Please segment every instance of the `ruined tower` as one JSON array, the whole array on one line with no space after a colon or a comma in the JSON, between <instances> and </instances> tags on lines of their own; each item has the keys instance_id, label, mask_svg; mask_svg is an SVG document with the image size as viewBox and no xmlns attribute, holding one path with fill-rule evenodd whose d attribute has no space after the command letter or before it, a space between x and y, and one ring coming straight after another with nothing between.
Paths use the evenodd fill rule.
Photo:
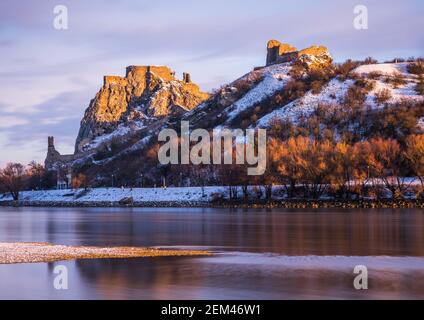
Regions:
<instances>
[{"instance_id":1,"label":"ruined tower","mask_svg":"<svg viewBox=\"0 0 424 320\"><path fill-rule=\"evenodd\" d=\"M54 146L54 138L53 136L49 136L48 138L48 142L47 155L45 161L45 168L49 170L55 162L59 160L60 158L60 153L57 151L56 150Z\"/></svg>"},{"instance_id":2,"label":"ruined tower","mask_svg":"<svg viewBox=\"0 0 424 320\"><path fill-rule=\"evenodd\" d=\"M49 136L48 139L48 149L49 149L53 148L54 150L54 138L53 136Z\"/></svg>"},{"instance_id":3,"label":"ruined tower","mask_svg":"<svg viewBox=\"0 0 424 320\"><path fill-rule=\"evenodd\" d=\"M333 60L328 50L325 46L312 46L306 49L298 50L294 47L288 44L282 43L276 40L270 40L267 44L267 52L266 65L268 66L274 64L284 63L289 62L299 62L303 64L307 69L325 67L331 64Z\"/></svg>"},{"instance_id":4,"label":"ruined tower","mask_svg":"<svg viewBox=\"0 0 424 320\"><path fill-rule=\"evenodd\" d=\"M191 77L189 73L185 73L184 71L183 76L183 82L186 83L191 83Z\"/></svg>"},{"instance_id":5,"label":"ruined tower","mask_svg":"<svg viewBox=\"0 0 424 320\"><path fill-rule=\"evenodd\" d=\"M75 155L62 155L55 149L54 142L54 137L49 135L48 140L47 155L45 161L45 168L48 170L53 170L55 165L56 164L60 164L61 166L66 165L70 165L70 163L73 159Z\"/></svg>"}]
</instances>

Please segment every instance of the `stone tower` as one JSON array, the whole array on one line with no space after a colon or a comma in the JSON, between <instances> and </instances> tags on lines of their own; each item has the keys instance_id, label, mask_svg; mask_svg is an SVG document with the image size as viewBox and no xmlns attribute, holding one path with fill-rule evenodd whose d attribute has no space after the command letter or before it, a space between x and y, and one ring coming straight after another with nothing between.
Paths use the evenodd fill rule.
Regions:
<instances>
[{"instance_id":1,"label":"stone tower","mask_svg":"<svg viewBox=\"0 0 424 320\"><path fill-rule=\"evenodd\" d=\"M54 150L54 138L53 136L49 136L48 139L48 149L53 148Z\"/></svg>"},{"instance_id":2,"label":"stone tower","mask_svg":"<svg viewBox=\"0 0 424 320\"><path fill-rule=\"evenodd\" d=\"M61 166L65 165L66 166L70 166L74 158L74 155L61 155L55 148L54 143L54 139L53 135L48 137L48 142L47 155L45 161L45 167L48 171L49 170L55 169L55 165L59 164Z\"/></svg>"},{"instance_id":3,"label":"stone tower","mask_svg":"<svg viewBox=\"0 0 424 320\"><path fill-rule=\"evenodd\" d=\"M185 73L184 71L183 76L183 82L186 83L191 83L191 77L189 73Z\"/></svg>"},{"instance_id":4,"label":"stone tower","mask_svg":"<svg viewBox=\"0 0 424 320\"><path fill-rule=\"evenodd\" d=\"M52 168L53 164L59 160L60 160L60 153L57 151L56 150L54 144L54 138L53 136L49 136L48 138L48 142L47 155L45 161L45 168L48 169L48 170Z\"/></svg>"}]
</instances>

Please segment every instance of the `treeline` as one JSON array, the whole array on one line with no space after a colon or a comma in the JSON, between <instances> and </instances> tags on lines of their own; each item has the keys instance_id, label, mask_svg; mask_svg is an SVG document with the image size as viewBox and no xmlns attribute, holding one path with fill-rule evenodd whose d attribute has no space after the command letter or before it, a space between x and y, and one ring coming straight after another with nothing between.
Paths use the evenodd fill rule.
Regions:
<instances>
[{"instance_id":1,"label":"treeline","mask_svg":"<svg viewBox=\"0 0 424 320\"><path fill-rule=\"evenodd\" d=\"M50 189L56 186L57 176L57 172L53 171L46 171L43 165L33 161L26 166L20 163L9 163L4 166L4 168L0 168L0 193L7 193L11 194L14 200L18 200L20 191L25 190L35 190Z\"/></svg>"},{"instance_id":2,"label":"treeline","mask_svg":"<svg viewBox=\"0 0 424 320\"><path fill-rule=\"evenodd\" d=\"M399 198L408 191L415 192L418 197L424 189L424 135L411 135L405 138L405 145L400 145L397 141L392 139L374 138L352 144L341 142L336 143L329 140L320 141L301 136L283 141L273 138L268 145L268 170L263 182L267 185L278 184L284 185L288 197L294 197L299 196L317 199L324 194L328 194L338 198L347 198L368 196L379 198L386 195L388 190L393 198ZM413 185L413 179L404 177L411 177L416 179Z\"/></svg>"},{"instance_id":3,"label":"treeline","mask_svg":"<svg viewBox=\"0 0 424 320\"><path fill-rule=\"evenodd\" d=\"M267 170L263 176L247 176L246 165L194 166L185 170L183 177L190 176L192 185L199 185L220 184L228 186L230 198L247 198L252 195L249 191L249 186L253 186L257 197L271 199L273 192L273 187L279 185L283 187L286 198L306 198L317 199L324 195L345 199L369 197L374 198L391 197L396 199L414 192L417 197L421 197L424 190L424 134L406 136L404 146L392 139L374 138L352 144L327 140L316 140L303 136L293 137L283 140L276 138L271 138L268 144L267 153ZM180 166L170 166L167 172L162 172L169 182L177 185L183 183L177 180L182 173Z\"/></svg>"}]
</instances>

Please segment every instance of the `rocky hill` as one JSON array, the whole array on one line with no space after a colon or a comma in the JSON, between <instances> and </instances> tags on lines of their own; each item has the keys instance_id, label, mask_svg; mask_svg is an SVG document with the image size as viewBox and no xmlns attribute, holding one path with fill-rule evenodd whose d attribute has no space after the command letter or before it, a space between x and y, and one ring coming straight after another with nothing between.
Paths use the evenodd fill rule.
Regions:
<instances>
[{"instance_id":1,"label":"rocky hill","mask_svg":"<svg viewBox=\"0 0 424 320\"><path fill-rule=\"evenodd\" d=\"M191 128L267 128L272 135L278 127L278 134L283 136L295 130L310 130L318 137L331 135L333 139L342 139L354 142L373 135L379 130L387 130L386 136L401 134L403 129L388 129L384 114L396 114L397 110L406 110L408 122L406 130L420 132L424 130L423 83L422 76L410 70L411 61L379 63L370 59L361 62L349 61L342 64L335 64L327 48L323 46L314 46L301 50L273 39L267 43L266 65L257 68L209 95L200 91L198 86L192 83L188 74L184 74L183 80L177 80L168 67L127 67L126 77L106 76L102 87L90 104L82 120L72 161L65 157L62 164L85 174L96 177L95 185L109 184L111 173L121 177L122 181L130 181L147 171L154 175L153 167L158 170L157 159L148 159L149 151L157 141L157 133L166 126L178 129L181 120L190 121ZM59 159L56 153L54 159Z\"/></svg>"},{"instance_id":2,"label":"rocky hill","mask_svg":"<svg viewBox=\"0 0 424 320\"><path fill-rule=\"evenodd\" d=\"M183 73L183 80L177 80L174 73L166 66L128 66L125 77L113 76L105 76L103 86L91 102L82 120L75 147L75 153L82 152L93 147L92 143L100 140L105 136L122 135L128 133L132 129L140 128L165 117L178 115L194 108L208 98L208 94L200 91L198 86L191 82L189 74Z\"/></svg>"}]
</instances>

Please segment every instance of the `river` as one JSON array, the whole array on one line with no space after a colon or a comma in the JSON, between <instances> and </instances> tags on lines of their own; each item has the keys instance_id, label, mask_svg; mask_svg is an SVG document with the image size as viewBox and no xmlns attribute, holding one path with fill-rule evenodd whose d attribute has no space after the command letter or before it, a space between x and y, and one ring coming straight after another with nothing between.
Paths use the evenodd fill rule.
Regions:
<instances>
[{"instance_id":1,"label":"river","mask_svg":"<svg viewBox=\"0 0 424 320\"><path fill-rule=\"evenodd\" d=\"M2 208L0 210L0 242L47 242L56 244L94 246L141 246L206 249L216 253L209 257L167 257L124 259L86 260L30 264L0 265L0 299L316 299L387 299L424 299L424 213L422 209L320 209L314 210L272 209L144 208ZM356 290L352 284L356 275L352 272L357 265L366 266L368 271L368 290ZM54 268L59 265L67 266L68 273L68 290L56 290L54 286Z\"/></svg>"}]
</instances>

